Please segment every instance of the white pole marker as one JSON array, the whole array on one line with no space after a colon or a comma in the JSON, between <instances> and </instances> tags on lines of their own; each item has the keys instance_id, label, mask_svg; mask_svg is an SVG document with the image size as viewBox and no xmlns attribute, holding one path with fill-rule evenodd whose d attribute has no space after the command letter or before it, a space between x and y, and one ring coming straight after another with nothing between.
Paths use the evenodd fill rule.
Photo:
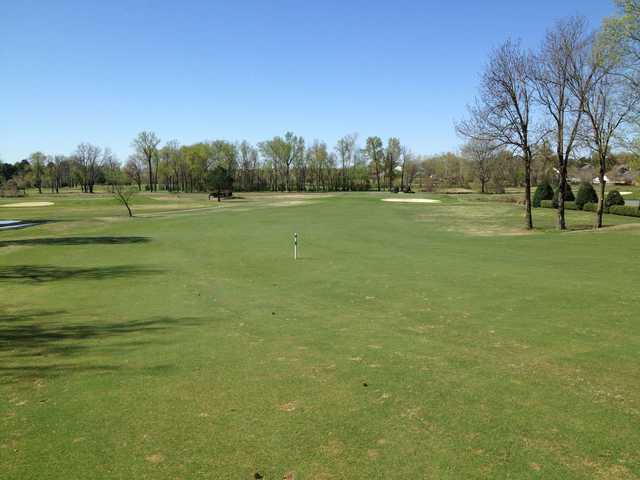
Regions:
<instances>
[{"instance_id":1,"label":"white pole marker","mask_svg":"<svg viewBox=\"0 0 640 480\"><path fill-rule=\"evenodd\" d=\"M297 260L297 256L298 238L298 234L296 233L294 233L294 260Z\"/></svg>"}]
</instances>

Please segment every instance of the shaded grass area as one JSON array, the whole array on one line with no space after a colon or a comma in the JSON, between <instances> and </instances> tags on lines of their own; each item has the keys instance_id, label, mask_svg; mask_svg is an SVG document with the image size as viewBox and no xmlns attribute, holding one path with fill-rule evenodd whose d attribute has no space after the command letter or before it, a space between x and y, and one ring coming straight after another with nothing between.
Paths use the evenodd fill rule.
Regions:
<instances>
[{"instance_id":1,"label":"shaded grass area","mask_svg":"<svg viewBox=\"0 0 640 480\"><path fill-rule=\"evenodd\" d=\"M149 241L149 237L123 236L94 236L84 237L74 236L71 237L32 238L11 240L0 240L0 248L7 246L32 245L87 245L98 244L115 245L133 243L145 243Z\"/></svg>"},{"instance_id":2,"label":"shaded grass area","mask_svg":"<svg viewBox=\"0 0 640 480\"><path fill-rule=\"evenodd\" d=\"M640 403L638 297L633 288L611 289L598 298L603 263L621 285L633 285L639 248L637 230L562 234L554 231L554 212L534 211L540 231L522 234L522 211L513 205L445 197L441 205L394 205L375 195L344 195L280 208L264 206L274 199L249 199L247 208L108 222L95 221L93 206L71 231L41 230L43 239L61 238L59 242L32 242L35 230L3 236L1 249L0 372L0 474L4 478L253 478L255 474L278 479L293 471L297 478L636 478L640 473L638 414ZM590 225L589 213L569 212L570 226ZM143 238L148 240L64 242L72 235L77 238ZM291 233L300 233L300 261L292 261Z\"/></svg>"}]
</instances>

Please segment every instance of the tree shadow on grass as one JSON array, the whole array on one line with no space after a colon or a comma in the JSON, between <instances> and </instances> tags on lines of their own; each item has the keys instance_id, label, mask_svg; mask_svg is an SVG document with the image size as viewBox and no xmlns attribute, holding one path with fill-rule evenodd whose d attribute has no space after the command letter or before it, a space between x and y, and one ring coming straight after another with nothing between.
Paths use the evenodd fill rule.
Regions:
<instances>
[{"instance_id":1,"label":"tree shadow on grass","mask_svg":"<svg viewBox=\"0 0 640 480\"><path fill-rule=\"evenodd\" d=\"M96 362L96 354L99 358L106 356L114 360L122 358L122 353L132 349L139 349L166 342L164 333L172 330L200 325L204 319L192 317L175 318L164 316L149 319L102 323L77 322L64 311L26 311L0 316L0 383L9 383L21 379L51 377L84 372L106 373L122 369L137 370L126 363L120 364L112 361L105 365ZM172 367L168 365L150 365L140 369L152 374L158 374Z\"/></svg>"},{"instance_id":2,"label":"tree shadow on grass","mask_svg":"<svg viewBox=\"0 0 640 480\"><path fill-rule=\"evenodd\" d=\"M111 245L132 244L147 243L151 240L147 237L137 236L94 236L92 237L62 237L40 238L34 238L14 240L6 240L0 241L0 248L8 246L15 246L56 245Z\"/></svg>"},{"instance_id":3,"label":"tree shadow on grass","mask_svg":"<svg viewBox=\"0 0 640 480\"><path fill-rule=\"evenodd\" d=\"M62 267L47 265L35 266L37 265L19 265L17 266L8 266L0 267L0 283L4 282L19 283L39 283L63 280L99 280L125 277L139 275L149 275L163 273L162 269L128 265L119 266L80 268L74 267Z\"/></svg>"}]
</instances>

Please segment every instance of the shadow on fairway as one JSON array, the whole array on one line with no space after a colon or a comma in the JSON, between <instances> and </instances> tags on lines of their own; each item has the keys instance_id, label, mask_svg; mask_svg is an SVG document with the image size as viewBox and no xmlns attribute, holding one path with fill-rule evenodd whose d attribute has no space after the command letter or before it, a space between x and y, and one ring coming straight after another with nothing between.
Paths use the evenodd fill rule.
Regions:
<instances>
[{"instance_id":1,"label":"shadow on fairway","mask_svg":"<svg viewBox=\"0 0 640 480\"><path fill-rule=\"evenodd\" d=\"M160 269L128 265L120 266L83 268L67 267L60 267L47 265L41 266L20 265L18 266L10 266L0 267L0 282L25 283L39 283L63 280L75 279L80 280L98 280L127 277L132 276L158 274L164 271Z\"/></svg>"},{"instance_id":2,"label":"shadow on fairway","mask_svg":"<svg viewBox=\"0 0 640 480\"><path fill-rule=\"evenodd\" d=\"M168 317L155 317L150 319L103 323L77 323L64 311L24 311L0 316L0 377L4 382L17 380L21 378L49 377L82 372L107 372L123 369L136 373L138 369L125 364L98 365L90 358L83 359L83 355L106 354L111 358L118 358L118 354L128 349L138 349L165 342L167 331L200 325L204 319L189 317L174 318ZM165 373L172 366L156 365L142 368L143 373L156 374Z\"/></svg>"},{"instance_id":3,"label":"shadow on fairway","mask_svg":"<svg viewBox=\"0 0 640 480\"><path fill-rule=\"evenodd\" d=\"M8 240L0 241L0 248L8 246L53 245L113 245L130 244L147 243L151 240L147 237L133 236L97 236L93 237L63 237L41 238L36 238L13 240Z\"/></svg>"}]
</instances>

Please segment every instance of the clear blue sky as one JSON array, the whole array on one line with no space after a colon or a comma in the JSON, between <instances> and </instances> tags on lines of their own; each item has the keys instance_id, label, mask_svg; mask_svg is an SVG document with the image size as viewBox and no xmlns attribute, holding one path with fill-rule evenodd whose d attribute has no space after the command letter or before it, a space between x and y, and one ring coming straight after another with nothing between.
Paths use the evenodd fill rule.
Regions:
<instances>
[{"instance_id":1,"label":"clear blue sky","mask_svg":"<svg viewBox=\"0 0 640 480\"><path fill-rule=\"evenodd\" d=\"M614 11L611 0L548 0L525 2L511 0L413 1L114 1L23 1L0 0L0 158L13 163L34 151L68 154L83 140L112 148L122 161L130 152L130 140L142 129L154 130L163 140L176 139L183 143L217 139L260 141L290 129L310 141L316 138L332 143L343 134L358 132L361 139L370 135L397 136L417 153L435 153L457 148L460 143L453 130L453 120L461 118L474 95L482 66L490 49L511 36L537 46L547 26L562 15L584 14L594 26Z\"/></svg>"}]
</instances>

